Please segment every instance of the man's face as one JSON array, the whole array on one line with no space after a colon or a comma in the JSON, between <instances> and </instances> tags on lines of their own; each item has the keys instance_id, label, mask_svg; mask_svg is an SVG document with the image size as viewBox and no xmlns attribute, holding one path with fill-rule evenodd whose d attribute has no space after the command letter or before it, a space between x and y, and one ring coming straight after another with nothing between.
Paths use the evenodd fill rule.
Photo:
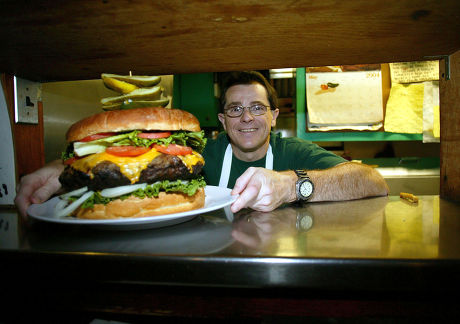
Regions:
<instances>
[{"instance_id":1,"label":"man's face","mask_svg":"<svg viewBox=\"0 0 460 324\"><path fill-rule=\"evenodd\" d=\"M271 128L275 126L279 110L271 111L270 106L265 114L257 116L252 115L246 107L243 113L240 117L229 117L221 112L218 117L224 128L227 132L235 150L241 152L235 152L239 158L246 153L263 153L262 157L265 153L266 147L268 147L269 135ZM260 103L266 106L270 105L267 96L267 92L263 86L259 84L251 84L247 85L236 85L229 88L226 93L226 102L225 109L232 105L241 105L245 107Z\"/></svg>"}]
</instances>

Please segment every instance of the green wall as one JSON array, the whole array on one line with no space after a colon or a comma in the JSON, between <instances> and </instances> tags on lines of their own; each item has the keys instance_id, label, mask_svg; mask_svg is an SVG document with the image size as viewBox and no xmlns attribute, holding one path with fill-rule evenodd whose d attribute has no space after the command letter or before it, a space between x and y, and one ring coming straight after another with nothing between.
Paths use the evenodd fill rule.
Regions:
<instances>
[{"instance_id":1,"label":"green wall","mask_svg":"<svg viewBox=\"0 0 460 324\"><path fill-rule=\"evenodd\" d=\"M195 74L182 74L174 75L173 98L172 108L179 108L190 112L196 116L200 122L201 127L218 127L219 122L217 116L219 109L218 99L214 95L214 77L213 73L199 73Z\"/></svg>"}]
</instances>

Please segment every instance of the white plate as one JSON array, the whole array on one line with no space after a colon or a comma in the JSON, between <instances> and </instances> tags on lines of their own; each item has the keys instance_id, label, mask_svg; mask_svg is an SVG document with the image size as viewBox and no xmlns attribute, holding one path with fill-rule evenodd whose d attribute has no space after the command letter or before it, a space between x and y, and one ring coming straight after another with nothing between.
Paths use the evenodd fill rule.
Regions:
<instances>
[{"instance_id":1,"label":"white plate","mask_svg":"<svg viewBox=\"0 0 460 324\"><path fill-rule=\"evenodd\" d=\"M156 216L136 218L127 218L117 219L99 220L81 219L70 217L54 217L54 209L59 199L58 197L53 198L41 204L32 204L27 211L29 215L33 218L43 221L55 223L81 225L90 225L100 227L114 227L122 229L123 227L150 228L167 226L184 222L193 218L198 215L225 207L236 201L237 196L230 195L231 189L213 186L205 186L205 204L203 208L193 210L185 212Z\"/></svg>"}]
</instances>

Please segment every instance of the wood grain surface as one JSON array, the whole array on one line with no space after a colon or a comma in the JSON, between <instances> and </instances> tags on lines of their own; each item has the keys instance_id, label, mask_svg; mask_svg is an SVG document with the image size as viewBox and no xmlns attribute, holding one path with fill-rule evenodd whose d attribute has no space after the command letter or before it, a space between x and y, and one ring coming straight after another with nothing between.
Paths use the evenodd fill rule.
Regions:
<instances>
[{"instance_id":1,"label":"wood grain surface","mask_svg":"<svg viewBox=\"0 0 460 324\"><path fill-rule=\"evenodd\" d=\"M440 169L440 182L441 188L440 193L441 197L460 201L460 50L450 57L450 80L440 79L440 125L441 147L440 158L441 162ZM444 64L440 64L441 76L446 73Z\"/></svg>"},{"instance_id":2,"label":"wood grain surface","mask_svg":"<svg viewBox=\"0 0 460 324\"><path fill-rule=\"evenodd\" d=\"M102 72L144 74L149 75L312 66L375 63L422 60L427 56L452 54L460 48L460 0L413 0L295 1L273 0L204 1L200 0L186 1L175 0L163 1L46 1L34 2L20 0L0 3L0 70L34 81L97 79Z\"/></svg>"}]
</instances>

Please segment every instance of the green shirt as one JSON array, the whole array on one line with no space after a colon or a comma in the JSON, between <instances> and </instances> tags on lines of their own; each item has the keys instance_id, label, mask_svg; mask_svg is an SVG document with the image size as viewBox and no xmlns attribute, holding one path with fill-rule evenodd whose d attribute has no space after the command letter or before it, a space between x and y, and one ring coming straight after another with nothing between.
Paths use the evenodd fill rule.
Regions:
<instances>
[{"instance_id":1,"label":"green shirt","mask_svg":"<svg viewBox=\"0 0 460 324\"><path fill-rule=\"evenodd\" d=\"M278 171L301 169L311 170L318 169L326 169L346 161L346 160L308 141L293 137L282 138L280 133L270 132L270 143L273 153L273 170ZM229 142L226 132L222 132L218 136L216 140L208 139L203 155L205 161L205 165L203 169L205 179L208 185L218 186L221 174L224 155ZM265 157L259 160L251 162L242 161L238 159L233 154L232 163L228 187L233 188L237 178L248 168L252 166L257 167L265 167Z\"/></svg>"}]
</instances>

